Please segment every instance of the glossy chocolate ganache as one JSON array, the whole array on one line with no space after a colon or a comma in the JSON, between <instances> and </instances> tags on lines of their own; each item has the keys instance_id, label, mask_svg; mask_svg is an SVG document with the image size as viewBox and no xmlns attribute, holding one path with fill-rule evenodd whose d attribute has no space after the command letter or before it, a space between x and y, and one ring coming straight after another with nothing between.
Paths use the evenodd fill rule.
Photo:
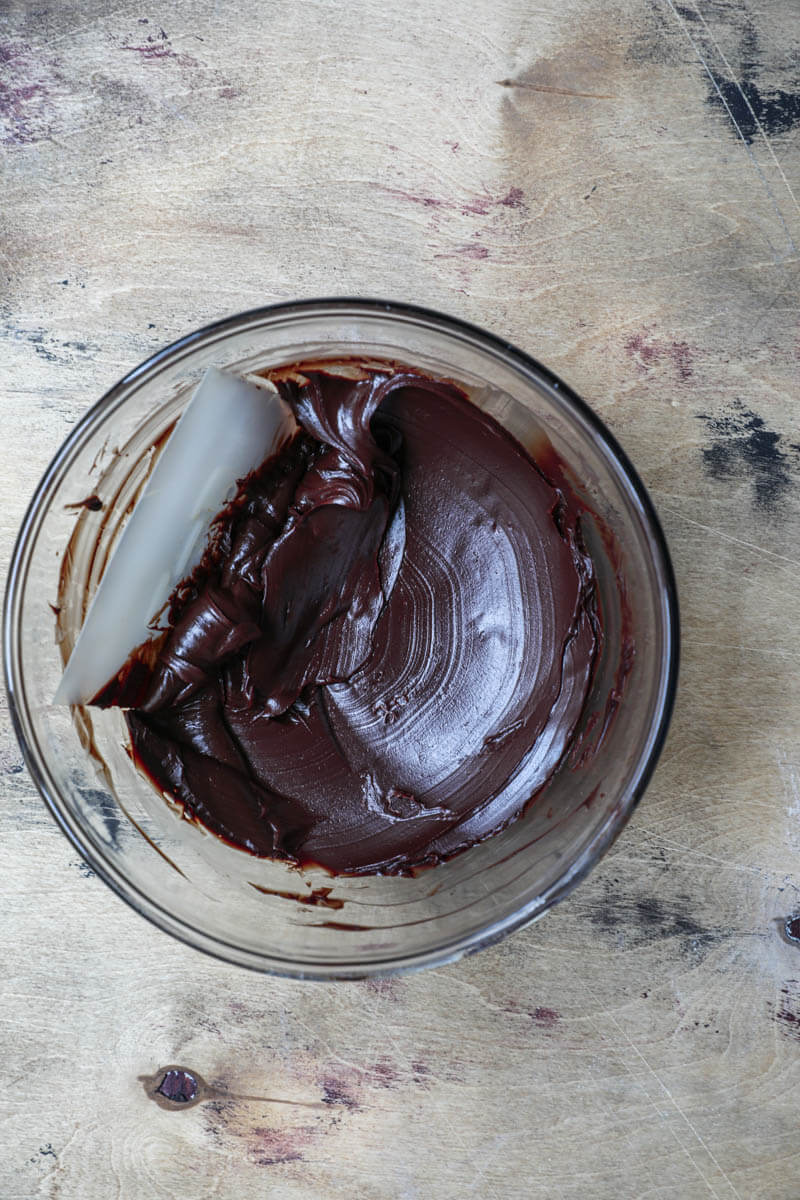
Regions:
<instances>
[{"instance_id":1,"label":"glossy chocolate ganache","mask_svg":"<svg viewBox=\"0 0 800 1200\"><path fill-rule=\"evenodd\" d=\"M522 446L453 384L389 363L336 375L336 368L302 367L273 378L300 426L292 440L239 485L237 497L218 518L202 566L173 594L167 632L132 658L94 703L124 705L135 757L152 779L210 831L253 854L322 866L336 873L401 873L448 857L496 833L520 813L565 759L581 719L602 639L592 561L581 540L580 506L563 482L551 483Z\"/></svg>"}]
</instances>

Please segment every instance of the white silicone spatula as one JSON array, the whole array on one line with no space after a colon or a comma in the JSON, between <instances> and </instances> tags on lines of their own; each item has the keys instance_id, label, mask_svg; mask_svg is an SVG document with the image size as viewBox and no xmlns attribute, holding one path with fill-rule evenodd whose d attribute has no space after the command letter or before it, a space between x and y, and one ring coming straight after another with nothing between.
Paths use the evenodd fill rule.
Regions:
<instances>
[{"instance_id":1,"label":"white silicone spatula","mask_svg":"<svg viewBox=\"0 0 800 1200\"><path fill-rule=\"evenodd\" d=\"M122 535L94 597L54 699L55 704L88 703L124 665L131 652L154 635L150 624L166 603L174 588L200 562L213 518L233 495L236 482L256 468L297 429L294 416L268 381L252 382L211 367L202 379L162 453Z\"/></svg>"}]
</instances>

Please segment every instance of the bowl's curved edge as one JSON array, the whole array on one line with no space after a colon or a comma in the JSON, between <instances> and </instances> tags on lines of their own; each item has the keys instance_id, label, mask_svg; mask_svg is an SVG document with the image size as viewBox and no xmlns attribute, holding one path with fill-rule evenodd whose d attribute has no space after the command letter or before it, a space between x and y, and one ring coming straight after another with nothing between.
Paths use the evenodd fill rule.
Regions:
<instances>
[{"instance_id":1,"label":"bowl's curved edge","mask_svg":"<svg viewBox=\"0 0 800 1200\"><path fill-rule=\"evenodd\" d=\"M647 789L663 749L676 700L680 653L680 627L677 585L666 538L649 493L623 448L591 407L551 370L512 343L462 319L415 304L364 297L337 296L278 303L244 311L197 329L156 352L123 376L80 419L50 461L28 505L13 548L5 590L3 614L3 653L5 681L12 724L28 771L57 825L98 876L137 913L174 938L219 960L267 974L316 981L357 979L403 974L429 967L445 965L493 944L540 918L547 910L570 894L616 840ZM60 464L87 428L133 383L171 357L182 354L210 336L218 337L248 321L284 313L288 316L325 307L334 309L363 307L365 316L372 314L406 316L439 325L445 332L459 331L506 355L561 394L580 414L617 461L640 505L657 551L666 594L667 628L666 672L663 678L664 694L658 728L624 812L612 813L566 875L528 906L456 942L388 963L377 961L358 967L344 964L322 969L318 963L299 964L243 952L231 954L231 947L175 919L166 910L142 897L137 889L127 890L72 827L55 801L26 734L19 701L13 649L17 586L41 502L56 475Z\"/></svg>"}]
</instances>

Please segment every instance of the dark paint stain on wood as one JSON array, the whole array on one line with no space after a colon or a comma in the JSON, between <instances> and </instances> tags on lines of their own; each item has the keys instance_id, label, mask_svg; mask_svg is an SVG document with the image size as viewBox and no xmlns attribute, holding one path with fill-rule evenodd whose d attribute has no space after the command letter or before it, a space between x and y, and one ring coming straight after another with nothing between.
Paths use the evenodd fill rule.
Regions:
<instances>
[{"instance_id":1,"label":"dark paint stain on wood","mask_svg":"<svg viewBox=\"0 0 800 1200\"><path fill-rule=\"evenodd\" d=\"M13 321L4 322L3 331L14 341L25 341L33 348L35 354L46 362L51 363L63 362L70 363L74 360L74 355L68 352L74 351L86 357L98 349L97 344L90 344L82 340L74 340L58 341L44 328L27 328ZM2 114L0 102L0 118Z\"/></svg>"},{"instance_id":2,"label":"dark paint stain on wood","mask_svg":"<svg viewBox=\"0 0 800 1200\"><path fill-rule=\"evenodd\" d=\"M602 898L587 910L588 919L599 930L613 937L621 949L633 949L669 939L678 939L681 954L693 954L708 950L724 936L723 932L704 926L694 915L699 902L684 894L662 900L654 896L627 896L620 893L620 880L604 880Z\"/></svg>"},{"instance_id":3,"label":"dark paint stain on wood","mask_svg":"<svg viewBox=\"0 0 800 1200\"><path fill-rule=\"evenodd\" d=\"M779 89L762 92L754 81L745 79L740 83L722 78L715 78L721 95L715 89L709 93L709 102L721 106L728 112L738 131L747 143L752 143L755 137L762 131L770 137L790 130L800 123L800 92L790 92Z\"/></svg>"},{"instance_id":4,"label":"dark paint stain on wood","mask_svg":"<svg viewBox=\"0 0 800 1200\"><path fill-rule=\"evenodd\" d=\"M792 78L786 80L787 87L765 82L764 75L771 66L752 18L744 7L735 6L726 15L726 20L739 22L739 37L737 53L731 63L733 78L719 69L714 59L707 60L708 88L708 105L722 111L729 119L737 136L750 144L763 133L768 137L779 135L791 130L800 123L800 75L795 75L797 56L789 54L788 61L795 64ZM696 16L691 9L682 9L682 15L689 20Z\"/></svg>"},{"instance_id":5,"label":"dark paint stain on wood","mask_svg":"<svg viewBox=\"0 0 800 1200\"><path fill-rule=\"evenodd\" d=\"M29 1166L44 1165L41 1160L53 1159L58 1166L58 1153L49 1141L39 1146L37 1152L27 1160ZM57 1198L57 1192L52 1192L52 1196Z\"/></svg>"},{"instance_id":6,"label":"dark paint stain on wood","mask_svg":"<svg viewBox=\"0 0 800 1200\"><path fill-rule=\"evenodd\" d=\"M35 353L48 362L58 362L58 355L55 353L44 344L44 335L43 331L32 331L27 334L27 340L33 347Z\"/></svg>"},{"instance_id":7,"label":"dark paint stain on wood","mask_svg":"<svg viewBox=\"0 0 800 1200\"><path fill-rule=\"evenodd\" d=\"M755 508L772 513L777 509L792 485L797 463L800 459L800 447L790 443L780 434L767 428L765 420L737 399L726 414L715 415L704 413L698 414L698 419L704 422L710 434L710 444L702 450L703 461L709 475L716 480L734 479L743 472L751 481Z\"/></svg>"},{"instance_id":8,"label":"dark paint stain on wood","mask_svg":"<svg viewBox=\"0 0 800 1200\"><path fill-rule=\"evenodd\" d=\"M780 990L780 997L775 1006L773 1016L781 1032L786 1036L793 1039L800 1040L800 981L793 979L786 981Z\"/></svg>"},{"instance_id":9,"label":"dark paint stain on wood","mask_svg":"<svg viewBox=\"0 0 800 1200\"><path fill-rule=\"evenodd\" d=\"M628 53L629 60L638 63L658 63L684 70L688 59L700 75L706 92L705 101L708 107L726 120L733 137L750 145L763 136L769 138L787 133L800 124L800 77L797 45L788 45L773 29L777 28L765 15L762 34L756 27L753 16L744 3L674 4L672 12L657 0L653 0L644 16L649 28L635 39Z\"/></svg>"},{"instance_id":10,"label":"dark paint stain on wood","mask_svg":"<svg viewBox=\"0 0 800 1200\"><path fill-rule=\"evenodd\" d=\"M654 897L645 897L636 901L635 910L641 928L652 932L656 938L679 936L692 942L703 943L716 940L716 934L699 923L691 913L692 901L688 896L683 896L670 910Z\"/></svg>"},{"instance_id":11,"label":"dark paint stain on wood","mask_svg":"<svg viewBox=\"0 0 800 1200\"><path fill-rule=\"evenodd\" d=\"M355 1109L359 1107L358 1101L354 1095L349 1082L330 1074L323 1077L320 1082L323 1094L323 1103L329 1106L340 1106L349 1109Z\"/></svg>"}]
</instances>

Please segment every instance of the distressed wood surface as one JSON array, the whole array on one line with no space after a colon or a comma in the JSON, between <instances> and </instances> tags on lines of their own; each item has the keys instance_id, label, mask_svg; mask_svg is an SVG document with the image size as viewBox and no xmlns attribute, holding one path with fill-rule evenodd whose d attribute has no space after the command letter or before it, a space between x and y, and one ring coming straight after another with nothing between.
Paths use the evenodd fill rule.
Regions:
<instances>
[{"instance_id":1,"label":"distressed wood surface","mask_svg":"<svg viewBox=\"0 0 800 1200\"><path fill-rule=\"evenodd\" d=\"M5 567L24 507L47 461L84 409L143 356L208 319L280 298L339 293L385 295L433 305L489 327L543 359L591 402L628 449L658 504L674 554L683 606L684 653L679 704L662 764L633 822L591 878L540 924L461 964L401 980L320 986L260 978L201 957L148 926L93 877L52 824L25 771L4 707L0 735L2 1013L0 1195L5 1200L408 1198L612 1198L794 1200L800 1195L800 949L782 934L784 918L800 909L800 706L797 597L800 568L800 438L797 417L800 68L795 0L505 0L387 5L379 0L144 4L7 0L0 10L0 134L3 144L0 552ZM199 1071L211 1092L184 1112L153 1104L139 1078L173 1063ZM321 1102L322 1108L274 1105L266 1095Z\"/></svg>"}]
</instances>

